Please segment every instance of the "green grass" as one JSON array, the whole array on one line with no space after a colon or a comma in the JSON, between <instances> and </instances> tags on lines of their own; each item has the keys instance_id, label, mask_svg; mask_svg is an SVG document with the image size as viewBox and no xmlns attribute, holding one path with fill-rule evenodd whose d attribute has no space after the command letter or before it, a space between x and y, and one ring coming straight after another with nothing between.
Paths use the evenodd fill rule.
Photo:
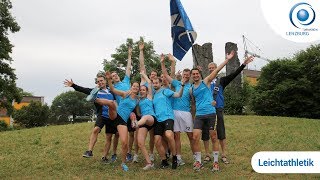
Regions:
<instances>
[{"instance_id":1,"label":"green grass","mask_svg":"<svg viewBox=\"0 0 320 180\"><path fill-rule=\"evenodd\" d=\"M58 126L52 126L4 132L0 132L0 179L112 179L150 179L211 179L215 178L224 179L232 179L236 178L249 179L312 179L319 178L319 174L259 174L253 171L251 164L251 158L256 152L263 151L320 151L320 120L276 117L246 116L225 116L228 145L228 156L231 164L227 165L220 163L221 171L213 174L210 170L210 164L206 164L204 169L199 172L192 171L192 159L186 135L182 135L183 139L182 145L183 155L186 165L180 167L176 170L166 169L156 169L145 172L142 169L144 163L140 154L140 162L137 164L129 164L130 172L123 172L120 168L120 164L119 159L116 163L104 165L100 163L105 137L103 133L100 134L94 152L95 156L91 159L86 159L82 157L82 153L86 150L93 123L86 123ZM156 166L160 165L158 156L156 160Z\"/></svg>"}]
</instances>

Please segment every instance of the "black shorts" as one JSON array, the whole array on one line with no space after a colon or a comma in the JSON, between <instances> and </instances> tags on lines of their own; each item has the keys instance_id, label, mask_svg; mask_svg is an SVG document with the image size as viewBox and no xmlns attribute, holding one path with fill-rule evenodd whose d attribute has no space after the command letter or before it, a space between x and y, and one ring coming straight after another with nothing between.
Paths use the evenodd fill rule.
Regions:
<instances>
[{"instance_id":1,"label":"black shorts","mask_svg":"<svg viewBox=\"0 0 320 180\"><path fill-rule=\"evenodd\" d=\"M223 108L218 108L216 109L217 117L217 131L218 139L221 140L226 139L225 127L224 123ZM210 139L209 134L209 129L205 128L207 129L203 129L202 134L202 140L205 141L209 140Z\"/></svg>"},{"instance_id":2,"label":"black shorts","mask_svg":"<svg viewBox=\"0 0 320 180\"><path fill-rule=\"evenodd\" d=\"M147 128L148 132L149 131L153 128L154 128L157 121L156 117L155 116L151 116L154 118L154 122L152 126L149 126L145 124L139 128Z\"/></svg>"},{"instance_id":3,"label":"black shorts","mask_svg":"<svg viewBox=\"0 0 320 180\"><path fill-rule=\"evenodd\" d=\"M108 118L102 116L98 116L97 119L96 123L95 121L95 126L99 127L101 132L101 130L105 125L105 133L112 134L116 134L117 132L116 124L115 121Z\"/></svg>"},{"instance_id":4,"label":"black shorts","mask_svg":"<svg viewBox=\"0 0 320 180\"><path fill-rule=\"evenodd\" d=\"M173 131L174 121L175 120L169 119L167 120L166 120L162 122L155 121L156 123L154 125L154 135L158 135L163 136L165 131L168 130L169 130Z\"/></svg>"},{"instance_id":5,"label":"black shorts","mask_svg":"<svg viewBox=\"0 0 320 180\"><path fill-rule=\"evenodd\" d=\"M132 124L131 126L132 123L130 117L127 122L128 133L129 132L134 132L135 130L135 128L132 128Z\"/></svg>"},{"instance_id":6,"label":"black shorts","mask_svg":"<svg viewBox=\"0 0 320 180\"><path fill-rule=\"evenodd\" d=\"M114 119L115 123L116 126L121 125L127 126L127 121L126 123L118 113L117 116L115 120Z\"/></svg>"}]
</instances>

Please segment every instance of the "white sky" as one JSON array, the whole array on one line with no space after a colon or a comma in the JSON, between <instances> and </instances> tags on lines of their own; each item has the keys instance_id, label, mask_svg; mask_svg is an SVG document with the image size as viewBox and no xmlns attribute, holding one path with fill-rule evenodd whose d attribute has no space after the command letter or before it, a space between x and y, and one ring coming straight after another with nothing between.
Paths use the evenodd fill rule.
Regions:
<instances>
[{"instance_id":1,"label":"white sky","mask_svg":"<svg viewBox=\"0 0 320 180\"><path fill-rule=\"evenodd\" d=\"M10 35L10 39L14 46L12 56L14 61L12 64L18 77L17 84L26 91L38 96L44 96L46 102L50 105L53 99L61 93L71 89L63 86L63 80L72 78L75 83L87 87L94 87L93 79L98 71L103 69L102 62L104 58L110 59L110 55L115 52L115 48L124 43L127 38L132 38L136 41L143 35L147 41L152 41L157 54L172 52L170 32L170 17L169 0L56 0L11 0L13 5L12 13L21 27L20 32ZM253 0L237 1L233 0L181 0L184 7L198 35L196 43L201 45L207 42L213 43L214 62L220 63L224 58L224 49L225 43L230 41L238 44L240 60L243 54L242 34L246 36L262 50L262 56L272 59L291 56L299 50L305 49L311 44L303 43L296 43L283 39L272 31L263 16L259 0ZM182 61L177 64L177 69L192 67L192 61L191 50ZM264 61L258 59L248 67L256 70L266 64Z\"/></svg>"}]
</instances>

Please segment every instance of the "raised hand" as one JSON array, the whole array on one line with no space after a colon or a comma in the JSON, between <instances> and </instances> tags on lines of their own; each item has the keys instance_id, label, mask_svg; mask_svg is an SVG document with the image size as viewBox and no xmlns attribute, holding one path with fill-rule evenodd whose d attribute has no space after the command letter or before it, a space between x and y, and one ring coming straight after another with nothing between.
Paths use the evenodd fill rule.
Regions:
<instances>
[{"instance_id":1,"label":"raised hand","mask_svg":"<svg viewBox=\"0 0 320 180\"><path fill-rule=\"evenodd\" d=\"M235 51L233 50L228 54L227 52L226 56L226 60L229 60L233 58L235 54Z\"/></svg>"},{"instance_id":2,"label":"raised hand","mask_svg":"<svg viewBox=\"0 0 320 180\"><path fill-rule=\"evenodd\" d=\"M65 86L66 87L70 87L74 84L72 79L68 80L66 78L64 82L63 82Z\"/></svg>"},{"instance_id":3,"label":"raised hand","mask_svg":"<svg viewBox=\"0 0 320 180\"><path fill-rule=\"evenodd\" d=\"M163 63L164 63L165 57L166 56L162 53L160 58L160 62Z\"/></svg>"},{"instance_id":4,"label":"raised hand","mask_svg":"<svg viewBox=\"0 0 320 180\"><path fill-rule=\"evenodd\" d=\"M253 61L255 57L253 56L249 56L251 57L247 57L243 63L244 64L246 65Z\"/></svg>"},{"instance_id":5,"label":"raised hand","mask_svg":"<svg viewBox=\"0 0 320 180\"><path fill-rule=\"evenodd\" d=\"M199 69L199 71L203 71L203 68L201 66L197 65L197 69Z\"/></svg>"},{"instance_id":6,"label":"raised hand","mask_svg":"<svg viewBox=\"0 0 320 180\"><path fill-rule=\"evenodd\" d=\"M105 75L107 80L112 80L111 73L108 71L106 71Z\"/></svg>"},{"instance_id":7,"label":"raised hand","mask_svg":"<svg viewBox=\"0 0 320 180\"><path fill-rule=\"evenodd\" d=\"M175 62L175 59L173 55L169 53L168 56L169 60L173 62Z\"/></svg>"}]
</instances>

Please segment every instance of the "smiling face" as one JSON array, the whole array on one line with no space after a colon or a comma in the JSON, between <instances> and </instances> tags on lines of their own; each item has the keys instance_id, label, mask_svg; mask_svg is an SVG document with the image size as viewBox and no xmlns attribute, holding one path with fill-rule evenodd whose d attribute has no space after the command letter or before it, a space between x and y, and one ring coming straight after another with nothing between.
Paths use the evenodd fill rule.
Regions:
<instances>
[{"instance_id":1,"label":"smiling face","mask_svg":"<svg viewBox=\"0 0 320 180\"><path fill-rule=\"evenodd\" d=\"M152 71L150 74L150 78L149 76L150 80L151 80L155 79L157 76L157 72L156 71Z\"/></svg>"},{"instance_id":2,"label":"smiling face","mask_svg":"<svg viewBox=\"0 0 320 180\"><path fill-rule=\"evenodd\" d=\"M97 77L96 82L100 89L101 88L105 88L106 87L106 83L107 83L105 78L103 77Z\"/></svg>"},{"instance_id":3,"label":"smiling face","mask_svg":"<svg viewBox=\"0 0 320 180\"><path fill-rule=\"evenodd\" d=\"M120 78L116 72L112 72L111 74L112 80L114 83L120 82Z\"/></svg>"},{"instance_id":4,"label":"smiling face","mask_svg":"<svg viewBox=\"0 0 320 180\"><path fill-rule=\"evenodd\" d=\"M162 73L161 75L162 85L164 86L168 86L169 84L168 80L166 78Z\"/></svg>"},{"instance_id":5,"label":"smiling face","mask_svg":"<svg viewBox=\"0 0 320 180\"><path fill-rule=\"evenodd\" d=\"M159 78L155 78L157 79L152 80L152 83L155 90L159 90L160 89L162 84L160 79Z\"/></svg>"},{"instance_id":6,"label":"smiling face","mask_svg":"<svg viewBox=\"0 0 320 180\"><path fill-rule=\"evenodd\" d=\"M209 72L212 73L217 67L218 66L214 63L209 63L208 66Z\"/></svg>"},{"instance_id":7,"label":"smiling face","mask_svg":"<svg viewBox=\"0 0 320 180\"><path fill-rule=\"evenodd\" d=\"M140 87L140 96L143 98L147 96L148 90L146 86L142 85Z\"/></svg>"},{"instance_id":8,"label":"smiling face","mask_svg":"<svg viewBox=\"0 0 320 180\"><path fill-rule=\"evenodd\" d=\"M131 87L131 91L135 94L138 94L140 85L138 84L140 83L134 82Z\"/></svg>"},{"instance_id":9,"label":"smiling face","mask_svg":"<svg viewBox=\"0 0 320 180\"><path fill-rule=\"evenodd\" d=\"M192 70L191 71L191 76L194 82L196 82L200 81L200 77L201 77L200 75L200 71L198 69L194 69Z\"/></svg>"},{"instance_id":10,"label":"smiling face","mask_svg":"<svg viewBox=\"0 0 320 180\"><path fill-rule=\"evenodd\" d=\"M182 77L184 81L185 82L189 82L190 78L190 70L189 69L185 69L184 71L183 69Z\"/></svg>"}]
</instances>

